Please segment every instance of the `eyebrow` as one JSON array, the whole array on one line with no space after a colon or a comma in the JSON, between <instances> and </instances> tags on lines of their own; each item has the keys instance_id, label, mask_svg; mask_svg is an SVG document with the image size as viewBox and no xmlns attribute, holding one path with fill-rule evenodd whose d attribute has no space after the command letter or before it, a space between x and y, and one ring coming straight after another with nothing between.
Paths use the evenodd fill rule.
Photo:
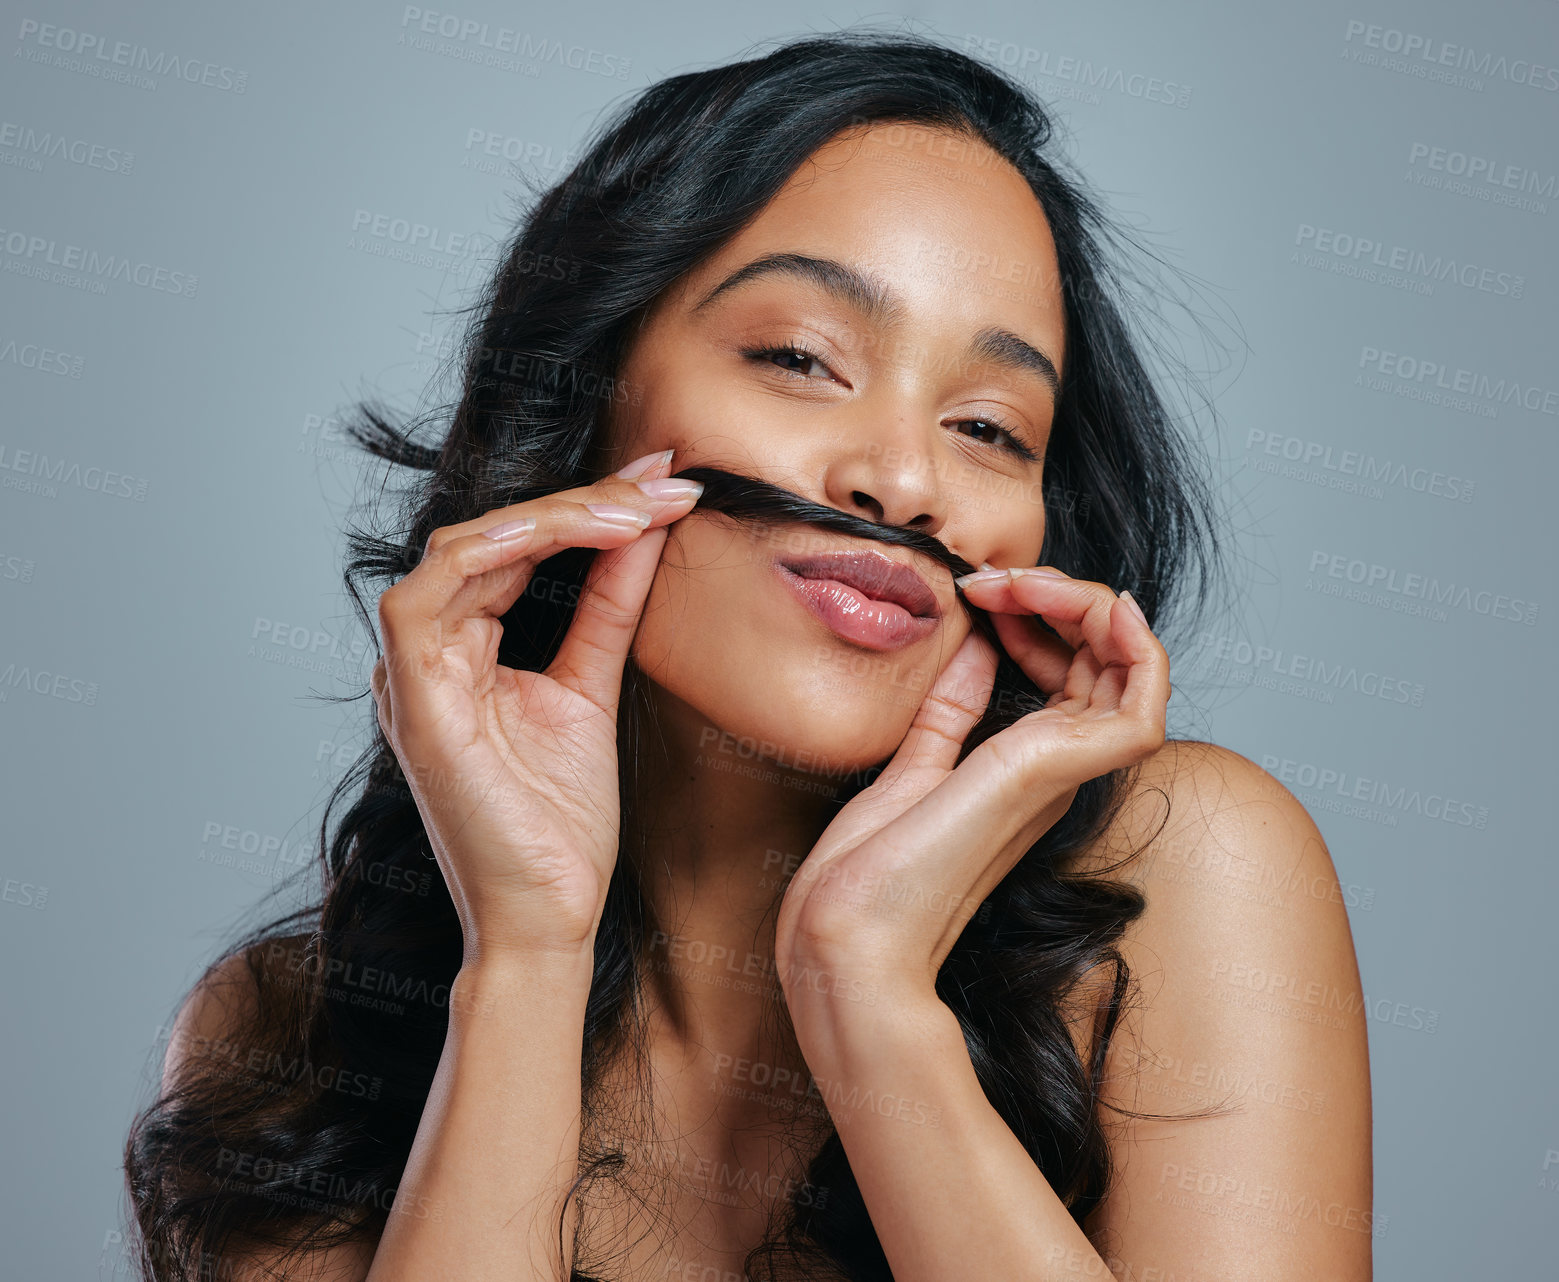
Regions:
<instances>
[{"instance_id":1,"label":"eyebrow","mask_svg":"<svg viewBox=\"0 0 1559 1282\"><path fill-rule=\"evenodd\" d=\"M851 307L879 328L893 328L904 318L905 310L901 301L888 285L839 261L790 252L765 255L737 269L706 293L690 311L697 313L728 292L766 276L786 275L808 281ZM1035 375L1049 387L1053 398L1060 398L1060 374L1050 357L1011 331L999 326L988 326L978 331L965 352L968 358Z\"/></svg>"}]
</instances>

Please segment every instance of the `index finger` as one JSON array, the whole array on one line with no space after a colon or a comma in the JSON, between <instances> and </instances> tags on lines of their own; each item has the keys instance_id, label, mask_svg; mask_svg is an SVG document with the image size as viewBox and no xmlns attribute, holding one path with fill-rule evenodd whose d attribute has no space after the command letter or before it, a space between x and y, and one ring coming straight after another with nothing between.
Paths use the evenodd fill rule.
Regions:
<instances>
[{"instance_id":1,"label":"index finger","mask_svg":"<svg viewBox=\"0 0 1559 1282\"><path fill-rule=\"evenodd\" d=\"M961 586L971 604L994 613L1037 614L1076 650L1086 645L1103 665L1129 662L1112 633L1110 621L1118 596L1103 583L1072 578L1050 567L1015 567L1001 574L967 576Z\"/></svg>"}]
</instances>

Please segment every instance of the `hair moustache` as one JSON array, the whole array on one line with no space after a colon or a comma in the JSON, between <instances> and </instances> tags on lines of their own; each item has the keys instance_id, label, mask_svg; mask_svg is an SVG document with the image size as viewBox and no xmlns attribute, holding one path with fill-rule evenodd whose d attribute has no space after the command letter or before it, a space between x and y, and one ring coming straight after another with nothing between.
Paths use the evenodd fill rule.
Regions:
<instances>
[{"instance_id":1,"label":"hair moustache","mask_svg":"<svg viewBox=\"0 0 1559 1282\"><path fill-rule=\"evenodd\" d=\"M978 568L928 534L897 525L875 522L811 500L768 481L719 468L699 465L677 470L676 478L700 481L705 486L693 513L710 512L757 524L799 524L854 538L906 548L944 565L955 578L974 572ZM979 609L958 593L957 598L976 629L1002 651L987 612Z\"/></svg>"}]
</instances>

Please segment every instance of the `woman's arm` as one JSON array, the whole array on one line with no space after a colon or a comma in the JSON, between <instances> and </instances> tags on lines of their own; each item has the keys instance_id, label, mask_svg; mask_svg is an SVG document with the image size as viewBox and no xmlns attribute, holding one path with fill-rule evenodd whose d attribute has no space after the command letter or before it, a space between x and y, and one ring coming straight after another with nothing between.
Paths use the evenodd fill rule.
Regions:
<instances>
[{"instance_id":1,"label":"woman's arm","mask_svg":"<svg viewBox=\"0 0 1559 1282\"><path fill-rule=\"evenodd\" d=\"M588 949L575 957L552 955L523 959L511 953L462 970L452 986L449 1032L389 1220L366 1282L418 1282L438 1276L471 1282L567 1278L575 1208L563 1222L566 1193L578 1170L582 1028L592 972ZM559 1257L559 1223L564 1223L562 1261Z\"/></svg>"},{"instance_id":2,"label":"woman's arm","mask_svg":"<svg viewBox=\"0 0 1559 1282\"><path fill-rule=\"evenodd\" d=\"M856 1012L844 998L830 998L832 1014L812 1021L803 1049L817 1089L829 1109L896 1282L954 1282L974 1278L1040 1282L1066 1277L1110 1278L1093 1247L981 1089L955 1016L939 999L883 991L879 985L876 1002ZM1091 1271L1066 1272L1066 1263L1090 1261Z\"/></svg>"},{"instance_id":3,"label":"woman's arm","mask_svg":"<svg viewBox=\"0 0 1559 1282\"><path fill-rule=\"evenodd\" d=\"M886 992L881 975L869 976L882 994L870 1005L835 996L791 998L798 1035L898 1282L949 1282L975 1276L1009 1280L1262 1278L1270 1282L1321 1277L1349 1282L1371 1277L1371 1244L1384 1225L1372 1215L1368 1059L1364 1009L1343 900L1325 847L1300 803L1248 760L1210 745L1171 743L1144 767L1142 783L1170 793L1170 824L1130 874L1146 890L1150 907L1129 930L1122 951L1144 989L1143 1011L1116 1032L1107 1066L1107 1100L1146 1112L1190 1112L1229 1101L1237 1111L1205 1120L1127 1123L1109 1130L1116 1178L1084 1234L980 1089L955 1017L931 992ZM1163 814L1156 798L1127 812L1119 838L1141 845ZM865 983L803 986L799 992L858 993Z\"/></svg>"},{"instance_id":4,"label":"woman's arm","mask_svg":"<svg viewBox=\"0 0 1559 1282\"><path fill-rule=\"evenodd\" d=\"M284 1277L295 1282L396 1282L443 1277L510 1282L567 1278L575 1208L569 1210L560 1263L558 1230L566 1192L578 1169L581 1034L591 971L588 951L570 959L556 952L527 958L512 952L460 971L451 987L449 1031L401 1182L378 1246L365 1239L298 1252L252 1250L206 1262L232 1282L260 1282ZM170 1034L163 1075L164 1092L201 1058L201 1047L229 1045L244 1037L256 1014L255 983L245 956L235 955L213 969L183 1005Z\"/></svg>"}]
</instances>

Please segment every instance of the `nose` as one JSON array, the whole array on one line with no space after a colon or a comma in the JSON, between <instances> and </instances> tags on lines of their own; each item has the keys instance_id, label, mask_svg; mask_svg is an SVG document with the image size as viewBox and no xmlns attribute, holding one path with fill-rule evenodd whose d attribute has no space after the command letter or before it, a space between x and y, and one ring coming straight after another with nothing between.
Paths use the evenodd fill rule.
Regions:
<instances>
[{"instance_id":1,"label":"nose","mask_svg":"<svg viewBox=\"0 0 1559 1282\"><path fill-rule=\"evenodd\" d=\"M937 481L925 441L911 441L909 431L875 433L865 430L846 434L850 444L839 451L826 470L825 484L827 502L838 508L883 524L899 525L936 537L948 519L947 497Z\"/></svg>"}]
</instances>

